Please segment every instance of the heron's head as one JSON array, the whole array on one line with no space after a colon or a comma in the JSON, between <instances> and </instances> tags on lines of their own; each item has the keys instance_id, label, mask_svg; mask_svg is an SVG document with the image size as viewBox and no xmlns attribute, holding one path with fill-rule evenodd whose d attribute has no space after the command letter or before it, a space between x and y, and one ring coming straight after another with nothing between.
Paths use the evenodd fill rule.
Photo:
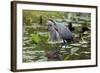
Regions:
<instances>
[{"instance_id":1,"label":"heron's head","mask_svg":"<svg viewBox=\"0 0 100 73\"><path fill-rule=\"evenodd\" d=\"M54 31L55 29L54 30L55 26L55 23L52 22L52 20L48 20L47 23L49 32L50 31Z\"/></svg>"}]
</instances>

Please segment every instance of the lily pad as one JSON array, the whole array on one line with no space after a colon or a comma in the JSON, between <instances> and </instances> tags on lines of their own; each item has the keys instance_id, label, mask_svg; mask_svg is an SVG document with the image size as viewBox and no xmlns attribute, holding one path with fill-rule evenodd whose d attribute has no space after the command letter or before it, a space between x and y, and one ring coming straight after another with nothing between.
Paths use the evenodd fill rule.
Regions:
<instances>
[{"instance_id":1,"label":"lily pad","mask_svg":"<svg viewBox=\"0 0 100 73\"><path fill-rule=\"evenodd\" d=\"M88 44L88 42L86 41L80 41L80 44Z\"/></svg>"},{"instance_id":2,"label":"lily pad","mask_svg":"<svg viewBox=\"0 0 100 73\"><path fill-rule=\"evenodd\" d=\"M78 48L72 48L71 51L71 55L78 51L80 49Z\"/></svg>"},{"instance_id":3,"label":"lily pad","mask_svg":"<svg viewBox=\"0 0 100 73\"><path fill-rule=\"evenodd\" d=\"M87 45L83 45L80 47L86 48L89 46Z\"/></svg>"},{"instance_id":4,"label":"lily pad","mask_svg":"<svg viewBox=\"0 0 100 73\"><path fill-rule=\"evenodd\" d=\"M36 44L40 42L40 38L39 35L35 34L30 35L32 36L32 42Z\"/></svg>"},{"instance_id":5,"label":"lily pad","mask_svg":"<svg viewBox=\"0 0 100 73\"><path fill-rule=\"evenodd\" d=\"M81 46L81 44L77 43L75 44L69 44L72 46L77 47Z\"/></svg>"}]
</instances>

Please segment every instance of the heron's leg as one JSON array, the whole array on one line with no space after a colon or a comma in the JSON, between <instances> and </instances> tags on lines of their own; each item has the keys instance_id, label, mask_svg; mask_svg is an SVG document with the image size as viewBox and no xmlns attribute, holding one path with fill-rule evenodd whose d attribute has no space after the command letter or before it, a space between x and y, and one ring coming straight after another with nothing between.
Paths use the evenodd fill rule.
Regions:
<instances>
[{"instance_id":1,"label":"heron's leg","mask_svg":"<svg viewBox=\"0 0 100 73\"><path fill-rule=\"evenodd\" d=\"M67 41L65 41L65 49L67 45Z\"/></svg>"},{"instance_id":2,"label":"heron's leg","mask_svg":"<svg viewBox=\"0 0 100 73\"><path fill-rule=\"evenodd\" d=\"M67 44L67 41L65 40L63 40L63 43L62 48L66 48Z\"/></svg>"}]
</instances>

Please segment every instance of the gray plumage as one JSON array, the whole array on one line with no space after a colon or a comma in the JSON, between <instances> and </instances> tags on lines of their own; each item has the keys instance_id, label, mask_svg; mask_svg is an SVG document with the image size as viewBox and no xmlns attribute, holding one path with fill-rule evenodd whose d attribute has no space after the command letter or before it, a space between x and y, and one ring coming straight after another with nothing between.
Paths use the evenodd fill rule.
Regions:
<instances>
[{"instance_id":1,"label":"gray plumage","mask_svg":"<svg viewBox=\"0 0 100 73\"><path fill-rule=\"evenodd\" d=\"M56 31L54 27L55 27L54 23L53 25L51 21L48 21L47 25L48 23L48 30L50 31L49 40L54 41L58 41L62 38L61 37L58 32L59 31Z\"/></svg>"},{"instance_id":2,"label":"gray plumage","mask_svg":"<svg viewBox=\"0 0 100 73\"><path fill-rule=\"evenodd\" d=\"M73 40L72 32L69 30L70 29L66 27L63 23L59 23L51 19L49 19L47 23L48 25L48 29L50 32L50 40L53 41L59 41L57 40L61 39L65 42L63 43L68 42L69 42Z\"/></svg>"}]
</instances>

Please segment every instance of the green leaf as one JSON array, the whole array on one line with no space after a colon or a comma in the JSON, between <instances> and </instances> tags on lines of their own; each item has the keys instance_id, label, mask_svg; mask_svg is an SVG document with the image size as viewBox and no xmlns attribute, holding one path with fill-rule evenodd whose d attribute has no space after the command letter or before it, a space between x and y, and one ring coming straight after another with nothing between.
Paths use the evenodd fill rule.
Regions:
<instances>
[{"instance_id":1,"label":"green leaf","mask_svg":"<svg viewBox=\"0 0 100 73\"><path fill-rule=\"evenodd\" d=\"M35 34L30 35L32 36L32 42L36 44L40 42L40 38L39 35Z\"/></svg>"}]
</instances>

